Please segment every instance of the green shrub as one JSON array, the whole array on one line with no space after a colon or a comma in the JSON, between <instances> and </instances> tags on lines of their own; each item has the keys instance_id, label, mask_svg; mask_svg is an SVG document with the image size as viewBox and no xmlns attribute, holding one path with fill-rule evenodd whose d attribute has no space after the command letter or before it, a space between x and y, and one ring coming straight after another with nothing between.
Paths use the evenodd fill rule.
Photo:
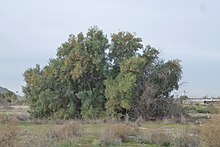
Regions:
<instances>
[{"instance_id":1,"label":"green shrub","mask_svg":"<svg viewBox=\"0 0 220 147\"><path fill-rule=\"evenodd\" d=\"M209 105L210 106L203 107L199 106L201 107L197 107L196 112L199 113L207 113L214 114L218 113L218 109L216 107Z\"/></svg>"},{"instance_id":2,"label":"green shrub","mask_svg":"<svg viewBox=\"0 0 220 147\"><path fill-rule=\"evenodd\" d=\"M197 108L196 109L196 113L210 113L210 112L207 108L199 107Z\"/></svg>"},{"instance_id":3,"label":"green shrub","mask_svg":"<svg viewBox=\"0 0 220 147\"><path fill-rule=\"evenodd\" d=\"M214 114L218 113L218 109L214 106L210 105L206 106L197 105L193 106L185 106L184 109L189 112L192 113L207 113Z\"/></svg>"},{"instance_id":4,"label":"green shrub","mask_svg":"<svg viewBox=\"0 0 220 147\"><path fill-rule=\"evenodd\" d=\"M207 110L212 114L218 114L219 110L219 109L214 106L210 105L207 107Z\"/></svg>"},{"instance_id":5,"label":"green shrub","mask_svg":"<svg viewBox=\"0 0 220 147\"><path fill-rule=\"evenodd\" d=\"M187 111L191 113L195 113L197 108L197 106L189 105L191 106L184 106L183 108Z\"/></svg>"}]
</instances>

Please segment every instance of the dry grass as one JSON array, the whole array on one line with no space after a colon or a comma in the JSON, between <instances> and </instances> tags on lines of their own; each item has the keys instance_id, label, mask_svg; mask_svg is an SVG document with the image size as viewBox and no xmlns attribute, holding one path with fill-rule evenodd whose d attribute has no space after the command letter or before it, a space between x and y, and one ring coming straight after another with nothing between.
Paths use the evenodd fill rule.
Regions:
<instances>
[{"instance_id":1,"label":"dry grass","mask_svg":"<svg viewBox=\"0 0 220 147\"><path fill-rule=\"evenodd\" d=\"M172 137L167 133L159 131L153 131L155 132L150 132L147 138L144 138L147 140L144 140L152 144L156 144L160 146L168 146L170 145L172 141ZM147 139L148 137L148 141Z\"/></svg>"},{"instance_id":2,"label":"dry grass","mask_svg":"<svg viewBox=\"0 0 220 147\"><path fill-rule=\"evenodd\" d=\"M181 147L199 147L200 145L200 139L197 131L193 129L179 129L175 131L170 132L165 130L158 130L154 129L153 131L147 132L147 134L143 136L141 136L140 141L142 143L146 143L153 144L159 146L164 146Z\"/></svg>"},{"instance_id":3,"label":"dry grass","mask_svg":"<svg viewBox=\"0 0 220 147\"><path fill-rule=\"evenodd\" d=\"M15 116L10 114L4 113L0 113L0 124L16 124L20 122L20 120Z\"/></svg>"},{"instance_id":4,"label":"dry grass","mask_svg":"<svg viewBox=\"0 0 220 147\"><path fill-rule=\"evenodd\" d=\"M71 121L66 121L65 124L61 125L52 125L53 127L53 129L48 131L41 134L37 134L33 136L31 136L32 138L25 143L25 146L34 146L38 147L47 146L74 146L78 139L82 136L82 132L81 131L80 126L77 122ZM32 133L28 135L33 135L33 133ZM44 126L43 124L42 126Z\"/></svg>"},{"instance_id":5,"label":"dry grass","mask_svg":"<svg viewBox=\"0 0 220 147\"><path fill-rule=\"evenodd\" d=\"M197 127L197 126L187 124L187 125L174 124L170 125L156 124L152 124L144 127L146 127L147 128L142 127L140 128L144 129L144 133L139 140L140 143L145 144L151 144L159 146L163 146L186 147L198 147L200 144L199 131Z\"/></svg>"},{"instance_id":6,"label":"dry grass","mask_svg":"<svg viewBox=\"0 0 220 147\"><path fill-rule=\"evenodd\" d=\"M193 134L190 133L186 131L181 131L179 136L177 136L172 144L174 145L172 146L183 147L200 147L201 143L200 145L200 139L198 134L197 133Z\"/></svg>"},{"instance_id":7,"label":"dry grass","mask_svg":"<svg viewBox=\"0 0 220 147\"><path fill-rule=\"evenodd\" d=\"M20 139L20 129L18 127L11 125L9 126L8 124L6 127L5 125L3 129L0 133L0 146L7 147L11 147L16 146L16 145Z\"/></svg>"},{"instance_id":8,"label":"dry grass","mask_svg":"<svg viewBox=\"0 0 220 147\"><path fill-rule=\"evenodd\" d=\"M220 123L219 125L220 119L220 115L218 114L212 116L211 120L206 123L202 125L201 125L200 129L201 133L201 136L203 140L206 144L206 146L215 147L220 146Z\"/></svg>"}]
</instances>

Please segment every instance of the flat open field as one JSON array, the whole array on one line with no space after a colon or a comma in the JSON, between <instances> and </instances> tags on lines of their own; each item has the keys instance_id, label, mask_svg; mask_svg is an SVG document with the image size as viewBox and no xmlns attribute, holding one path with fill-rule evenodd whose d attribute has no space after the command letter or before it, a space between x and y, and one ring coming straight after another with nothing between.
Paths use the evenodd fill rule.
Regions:
<instances>
[{"instance_id":1,"label":"flat open field","mask_svg":"<svg viewBox=\"0 0 220 147\"><path fill-rule=\"evenodd\" d=\"M194 121L188 121L183 118L181 122L177 123L170 119L166 119L159 121L122 122L114 120L48 120L30 119L27 111L30 107L26 106L9 106L5 107L1 106L0 109L0 146L8 146L25 147L34 146L38 147L43 146L80 146L87 147L110 146L147 146L151 147L168 146L205 146L213 146L219 145L220 135L220 114L214 114L200 113L197 117L195 112L193 117L198 118Z\"/></svg>"}]
</instances>

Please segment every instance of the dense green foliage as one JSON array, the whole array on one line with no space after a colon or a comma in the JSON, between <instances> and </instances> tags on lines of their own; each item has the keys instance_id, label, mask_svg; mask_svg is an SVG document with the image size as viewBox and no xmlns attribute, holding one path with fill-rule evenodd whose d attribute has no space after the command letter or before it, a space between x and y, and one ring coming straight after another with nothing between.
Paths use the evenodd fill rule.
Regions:
<instances>
[{"instance_id":1,"label":"dense green foliage","mask_svg":"<svg viewBox=\"0 0 220 147\"><path fill-rule=\"evenodd\" d=\"M133 34L128 32L120 32L111 35L111 42L97 27L89 28L87 35L80 33L76 36L70 35L68 41L62 44L58 49L56 58L49 61L48 65L42 68L38 65L25 71L24 76L26 84L23 89L30 107L30 112L32 116L37 117L68 118L98 118L106 115L114 117L121 115L129 115L133 118L142 117L145 119L152 117L160 117L167 116L170 111L170 107L173 102L172 96L170 94L174 89L178 89L178 83L181 77L181 67L178 60L165 61L159 58L159 51L149 45L144 48L142 44L142 39L137 37Z\"/></svg>"}]
</instances>

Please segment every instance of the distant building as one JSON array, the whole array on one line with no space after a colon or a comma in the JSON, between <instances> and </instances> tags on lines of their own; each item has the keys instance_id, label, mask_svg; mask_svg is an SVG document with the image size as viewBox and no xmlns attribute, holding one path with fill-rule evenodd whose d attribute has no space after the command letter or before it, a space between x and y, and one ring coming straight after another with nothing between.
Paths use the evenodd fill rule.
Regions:
<instances>
[{"instance_id":1,"label":"distant building","mask_svg":"<svg viewBox=\"0 0 220 147\"><path fill-rule=\"evenodd\" d=\"M183 100L182 103L185 104L204 104L213 103L220 102L220 98L188 98L187 100Z\"/></svg>"}]
</instances>

